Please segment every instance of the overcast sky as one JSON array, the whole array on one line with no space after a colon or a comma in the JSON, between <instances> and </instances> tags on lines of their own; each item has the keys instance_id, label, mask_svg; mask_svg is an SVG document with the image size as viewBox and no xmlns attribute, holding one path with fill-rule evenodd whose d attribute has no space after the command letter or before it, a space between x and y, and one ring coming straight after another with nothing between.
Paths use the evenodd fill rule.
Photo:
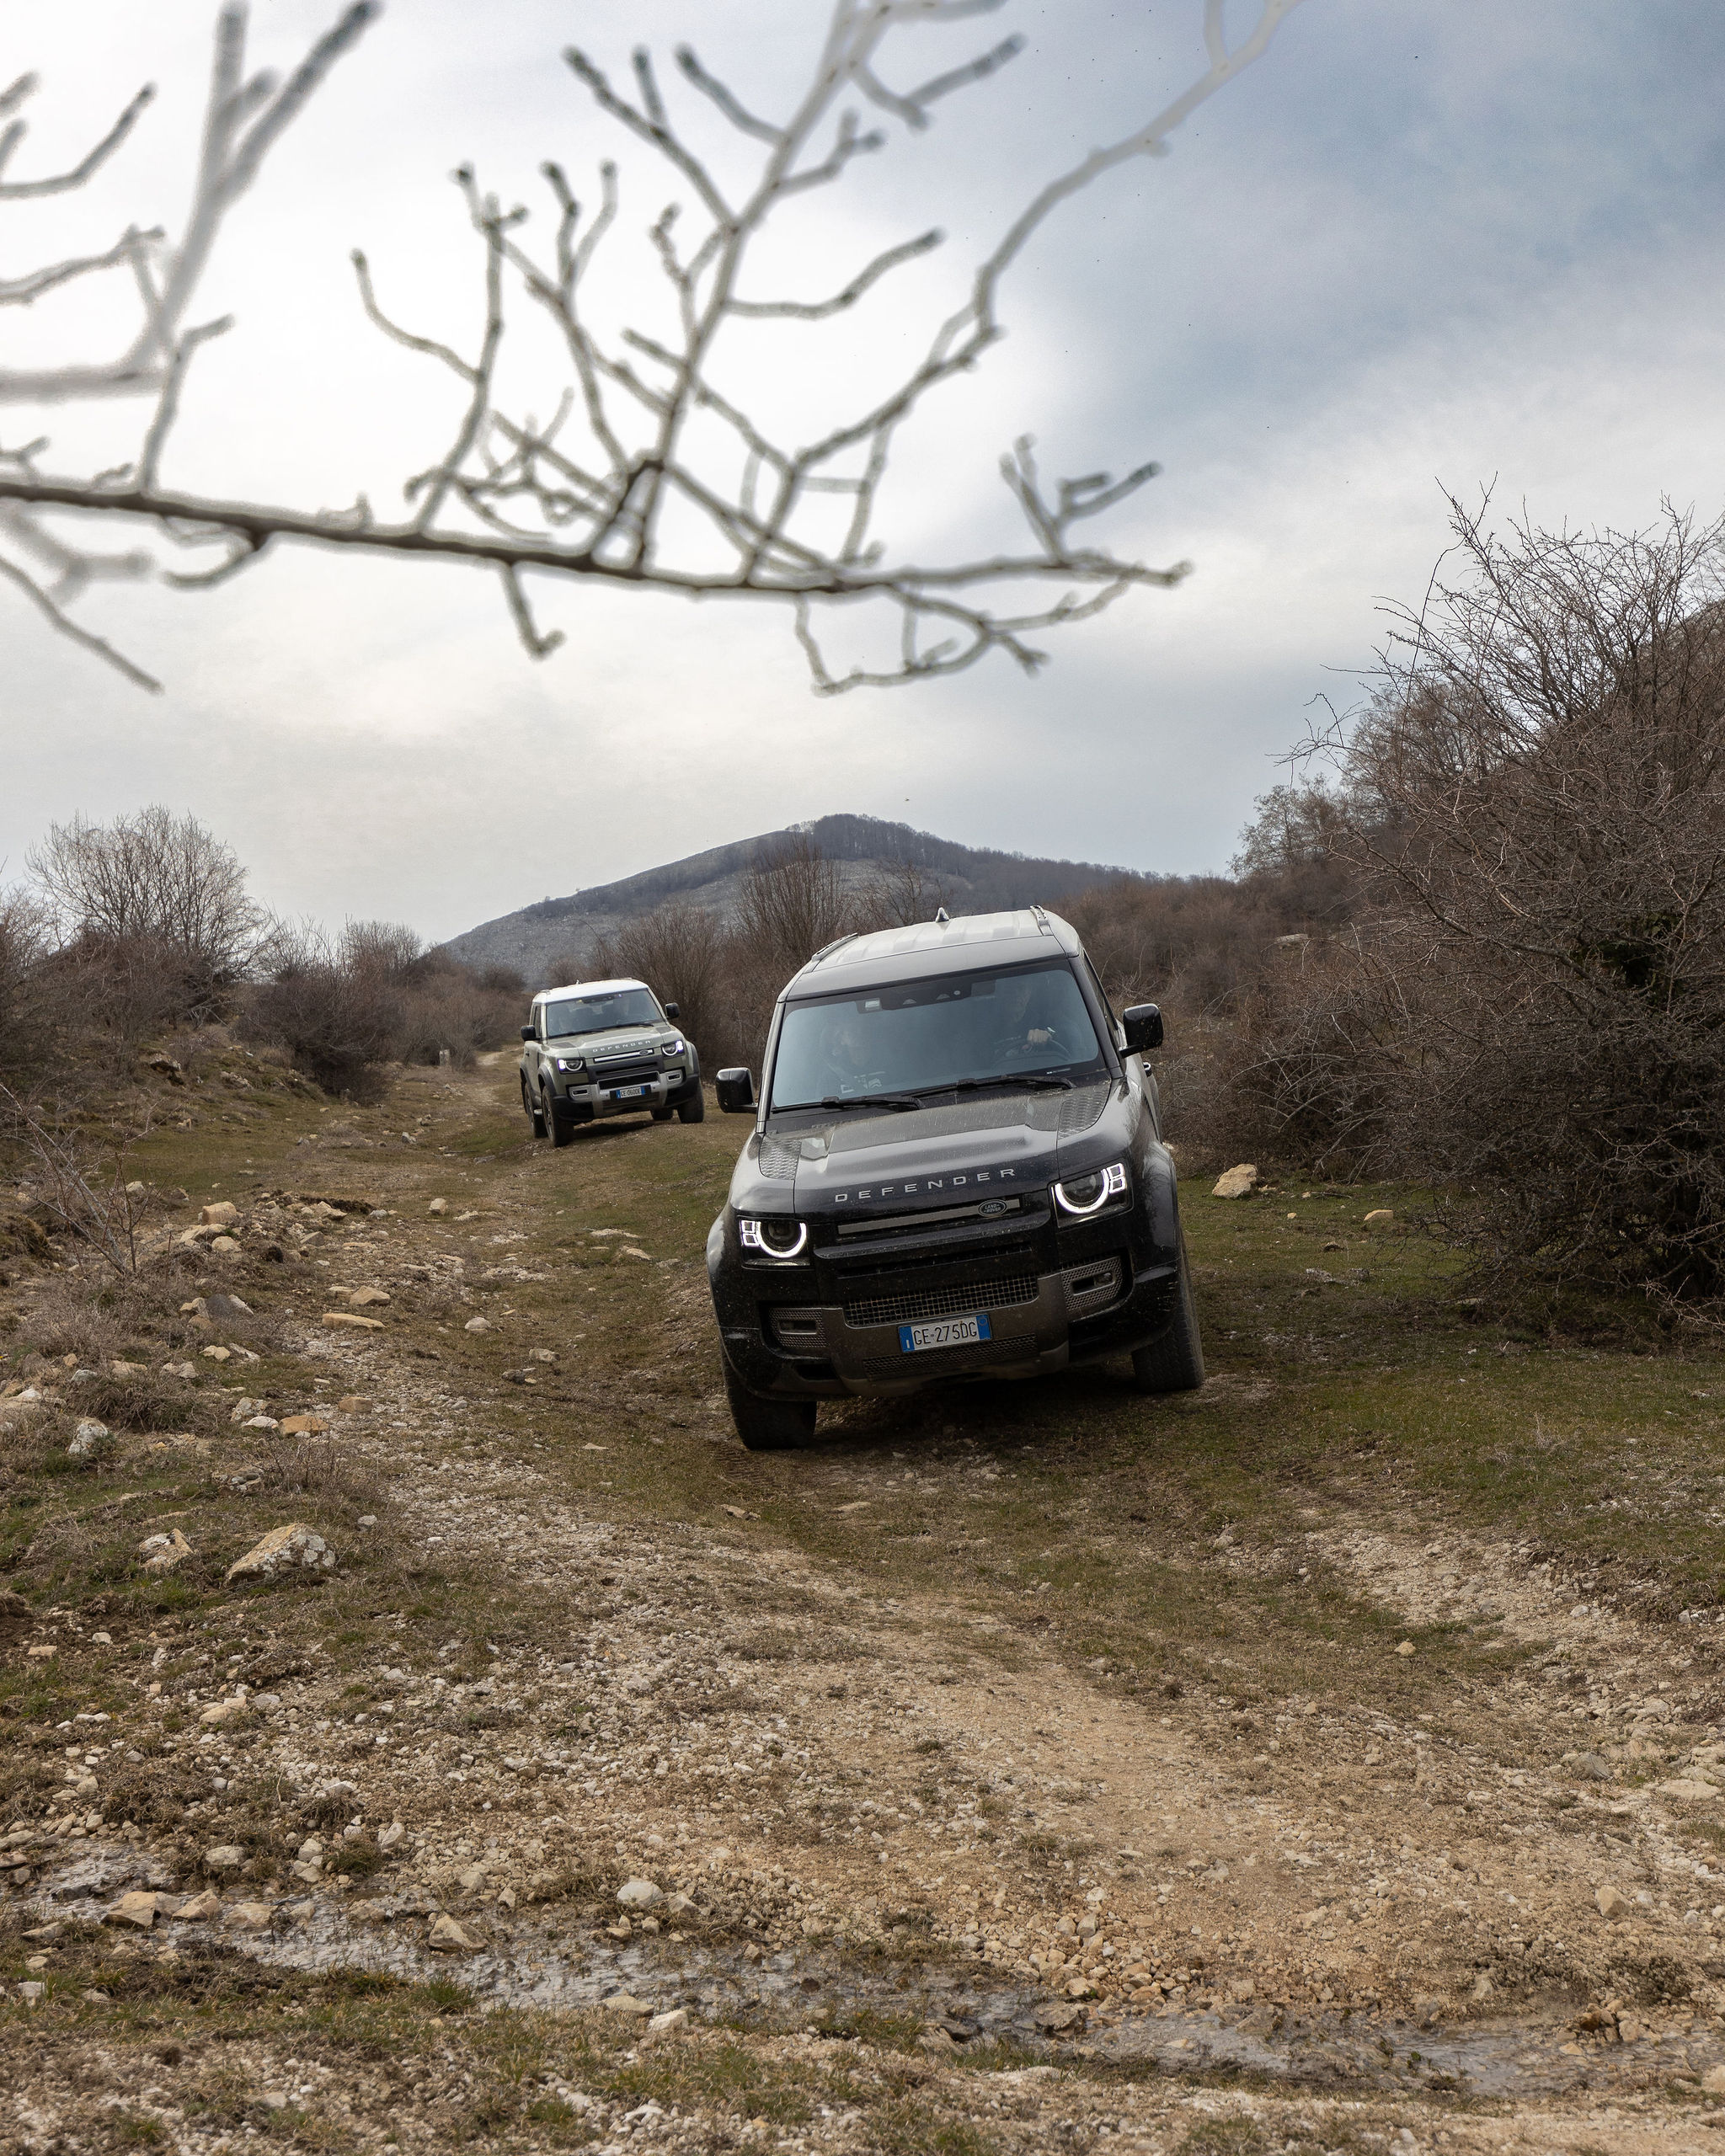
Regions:
<instances>
[{"instance_id":1,"label":"overcast sky","mask_svg":"<svg viewBox=\"0 0 1725 2156\"><path fill-rule=\"evenodd\" d=\"M519 649L491 577L470 569L283 550L216 593L106 589L83 614L167 682L147 697L55 636L0 585L0 882L51 821L162 802L192 810L238 846L265 901L286 914L403 919L429 937L784 822L842 809L900 819L964 841L1179 873L1218 868L1320 692L1344 702L1381 633L1384 597L1418 600L1445 538L1444 487L1555 523L1645 525L1667 494L1711 519L1725 505L1722 377L1725 9L1697 0L1303 0L1265 60L1199 113L1165 160L1135 166L1063 210L1012 275L1002 308L1011 336L907 438L888 533L917 559L1012 538L997 456L1028 430L1051 471L1166 467L1106 528L1118 551L1197 565L1190 581L1058 634L1034 681L996 657L951 681L817 701L781 612L539 584L535 599L566 645L537 664ZM392 514L402 478L434 456L458 408L434 366L382 340L360 318L346 257L364 246L386 302L414 326L471 344L481 316L475 247L447 173L462 160L546 227L538 162L555 155L584 191L616 143L557 56L573 38L626 78L628 40L694 41L761 109L782 109L826 11L818 0L388 1L383 18L334 73L233 220L199 312L234 309L238 328L201 356L166 482L312 509L369 494ZM840 346L762 345L761 397L812 413L950 296L1034 182L1156 107L1202 67L1201 0L1008 0L996 17L942 34L927 72L1012 28L1030 40L1015 64L827 195L766 266L783 291L819 296L884 245L938 221L947 246L872 297ZM83 195L7 210L2 273L175 216L189 187L212 6L17 0L6 12L0 77L34 67L45 79L19 177L71 161L142 80L163 90L124 155ZM0 440L53 432L52 469L136 440L136 407L0 416ZM0 362L103 339L95 302L0 311ZM254 59L291 64L336 0L258 0ZM670 191L626 154L620 243L634 248Z\"/></svg>"}]
</instances>

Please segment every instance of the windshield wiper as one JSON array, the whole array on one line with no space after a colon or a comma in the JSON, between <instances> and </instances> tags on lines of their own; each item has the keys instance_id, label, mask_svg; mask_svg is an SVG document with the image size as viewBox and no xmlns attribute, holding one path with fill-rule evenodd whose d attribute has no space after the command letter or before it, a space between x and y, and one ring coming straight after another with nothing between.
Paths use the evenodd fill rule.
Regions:
<instances>
[{"instance_id":1,"label":"windshield wiper","mask_svg":"<svg viewBox=\"0 0 1725 2156\"><path fill-rule=\"evenodd\" d=\"M1039 1073L1005 1075L986 1079L969 1079L918 1089L919 1095L925 1097L931 1094L969 1092L995 1086L1014 1086L1027 1089L1073 1090L1073 1081L1063 1076Z\"/></svg>"},{"instance_id":2,"label":"windshield wiper","mask_svg":"<svg viewBox=\"0 0 1725 2156\"><path fill-rule=\"evenodd\" d=\"M851 1097L825 1097L817 1103L822 1108L841 1110L868 1107L884 1107L899 1110L913 1110L920 1108L922 1102L916 1095L903 1093L880 1093Z\"/></svg>"}]
</instances>

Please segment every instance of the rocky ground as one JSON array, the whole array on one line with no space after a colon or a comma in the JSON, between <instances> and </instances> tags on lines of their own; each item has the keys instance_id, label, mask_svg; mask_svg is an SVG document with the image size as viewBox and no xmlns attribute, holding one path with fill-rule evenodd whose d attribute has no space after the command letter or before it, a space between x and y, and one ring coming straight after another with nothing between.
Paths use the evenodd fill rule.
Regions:
<instances>
[{"instance_id":1,"label":"rocky ground","mask_svg":"<svg viewBox=\"0 0 1725 2156\"><path fill-rule=\"evenodd\" d=\"M330 1110L232 1061L132 1162L165 1200L142 1275L116 1283L61 1238L15 1267L0 1424L7 1482L5 1936L5 2126L18 2147L222 2146L270 2134L317 2146L1279 2149L1701 2148L1725 2120L1725 1884L1712 1607L1662 1608L1548 1520L1326 1470L1216 1487L1266 1421L1342 1410L1296 1396L1298 1353L1247 1355L1208 1314L1217 1375L1191 1401L1145 1403L1106 1376L843 1411L807 1454L746 1456L724 1421L698 1255L738 1130L614 1127L555 1155L509 1118L510 1067L405 1078L377 1110ZM1224 1316L1227 1268L1281 1260L1225 1246L1194 1199L1191 1230Z\"/></svg>"}]
</instances>

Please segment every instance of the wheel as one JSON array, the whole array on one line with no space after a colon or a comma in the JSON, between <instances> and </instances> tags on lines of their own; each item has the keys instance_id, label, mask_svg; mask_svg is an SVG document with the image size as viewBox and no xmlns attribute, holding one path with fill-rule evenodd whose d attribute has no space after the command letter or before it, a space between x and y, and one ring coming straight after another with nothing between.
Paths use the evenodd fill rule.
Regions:
<instances>
[{"instance_id":1,"label":"wheel","mask_svg":"<svg viewBox=\"0 0 1725 2156\"><path fill-rule=\"evenodd\" d=\"M575 1126L568 1119L557 1115L553 1106L548 1102L544 1114L548 1134L553 1147L560 1149L573 1144Z\"/></svg>"},{"instance_id":2,"label":"wheel","mask_svg":"<svg viewBox=\"0 0 1725 2156\"><path fill-rule=\"evenodd\" d=\"M679 1119L684 1124L699 1123L704 1120L705 1105L703 1091L697 1086L692 1098L681 1104L676 1111Z\"/></svg>"},{"instance_id":3,"label":"wheel","mask_svg":"<svg viewBox=\"0 0 1725 2156\"><path fill-rule=\"evenodd\" d=\"M1139 1391L1148 1394L1164 1394L1198 1389L1204 1383L1205 1369L1187 1256L1183 1239L1180 1250L1177 1293L1172 1321L1162 1337L1132 1353L1135 1382Z\"/></svg>"},{"instance_id":4,"label":"wheel","mask_svg":"<svg viewBox=\"0 0 1725 2156\"><path fill-rule=\"evenodd\" d=\"M544 1116L530 1093L525 1074L521 1080L522 1106L530 1120L533 1138L537 1139L546 1136L546 1123Z\"/></svg>"},{"instance_id":5,"label":"wheel","mask_svg":"<svg viewBox=\"0 0 1725 2156\"><path fill-rule=\"evenodd\" d=\"M661 1123L670 1122L674 1112L670 1107L657 1107L649 1111L654 1122Z\"/></svg>"},{"instance_id":6,"label":"wheel","mask_svg":"<svg viewBox=\"0 0 1725 2156\"><path fill-rule=\"evenodd\" d=\"M726 1391L734 1423L743 1445L751 1450L784 1449L803 1444L814 1435L816 1419L815 1402L772 1399L750 1392L726 1364L724 1371Z\"/></svg>"}]
</instances>

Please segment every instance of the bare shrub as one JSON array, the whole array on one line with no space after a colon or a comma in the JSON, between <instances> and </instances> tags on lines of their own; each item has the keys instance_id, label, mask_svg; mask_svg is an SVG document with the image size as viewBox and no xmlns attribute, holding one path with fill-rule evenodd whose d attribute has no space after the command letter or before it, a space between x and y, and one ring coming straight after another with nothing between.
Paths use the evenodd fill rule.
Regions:
<instances>
[{"instance_id":1,"label":"bare shrub","mask_svg":"<svg viewBox=\"0 0 1725 2156\"><path fill-rule=\"evenodd\" d=\"M724 925L704 909L683 900L670 900L638 920L628 922L596 942L589 970L594 977L632 978L644 981L663 1001L677 1003L680 1023L713 1068L723 1061L731 1045L723 1029L724 986L731 965L730 937Z\"/></svg>"},{"instance_id":2,"label":"bare shrub","mask_svg":"<svg viewBox=\"0 0 1725 2156\"><path fill-rule=\"evenodd\" d=\"M403 1033L405 1011L401 990L385 972L354 969L317 930L304 926L280 936L273 973L249 997L245 1017L248 1031L288 1050L296 1066L328 1091L356 1099L375 1099L383 1089L381 1066L394 1059Z\"/></svg>"},{"instance_id":3,"label":"bare shrub","mask_svg":"<svg viewBox=\"0 0 1725 2156\"><path fill-rule=\"evenodd\" d=\"M1454 526L1464 571L1401 625L1375 695L1347 736L1330 743L1341 782L1326 799L1327 844L1365 894L1359 935L1337 940L1306 998L1290 995L1261 1039L1253 1072L1291 1139L1313 1114L1307 1139L1359 1149L1466 1193L1462 1232L1505 1283L1634 1289L1689 1300L1725 1289L1725 532L1671 513L1653 534L1552 534L1520 525L1498 538L1457 504Z\"/></svg>"},{"instance_id":4,"label":"bare shrub","mask_svg":"<svg viewBox=\"0 0 1725 2156\"><path fill-rule=\"evenodd\" d=\"M45 962L51 947L50 922L45 906L29 894L15 891L0 894L0 1076L17 1081L45 1067L53 1053L55 1032L51 1005L45 991Z\"/></svg>"}]
</instances>

